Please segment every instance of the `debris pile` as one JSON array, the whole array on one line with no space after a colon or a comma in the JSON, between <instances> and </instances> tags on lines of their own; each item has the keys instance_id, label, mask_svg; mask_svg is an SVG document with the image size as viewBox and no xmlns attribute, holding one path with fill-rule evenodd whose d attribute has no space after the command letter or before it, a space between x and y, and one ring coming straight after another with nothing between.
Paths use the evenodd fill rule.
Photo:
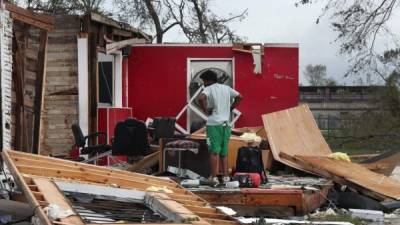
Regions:
<instances>
[{"instance_id":1,"label":"debris pile","mask_svg":"<svg viewBox=\"0 0 400 225\"><path fill-rule=\"evenodd\" d=\"M129 168L133 171L143 171L158 164L159 174L167 177L159 177L42 156L7 150L3 151L2 156L17 187L7 186L14 191L12 198L18 198L17 190L21 191L19 197L24 199L35 213L32 219L44 224L95 224L100 223L127 224L150 223L155 224L172 223L205 225L210 224L334 224L339 225L358 224L358 220L376 222L399 221L400 217L396 209L400 208L400 183L395 179L398 175L397 166L392 164L398 153L391 153L360 164L354 163L345 154L332 152L317 126L308 107L304 105L293 108L263 115L264 127L234 129L230 144L228 160L229 168L234 171L241 147L260 148L263 168L268 170L267 179L254 187L240 180L228 182L226 186L215 186L206 178L208 166L202 157L206 157L204 131L200 130L184 140L196 142L196 151L167 151L169 139L162 139L159 150L149 155ZM2 220L10 222L13 218L1 217ZM384 174L372 172L382 170ZM4 180L11 180L4 175Z\"/></svg>"}]
</instances>

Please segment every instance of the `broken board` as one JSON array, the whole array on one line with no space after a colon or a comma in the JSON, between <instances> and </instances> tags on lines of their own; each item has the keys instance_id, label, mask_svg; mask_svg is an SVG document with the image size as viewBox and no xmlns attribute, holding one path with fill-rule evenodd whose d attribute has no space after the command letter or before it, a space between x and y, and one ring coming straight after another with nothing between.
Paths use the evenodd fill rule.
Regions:
<instances>
[{"instance_id":1,"label":"broken board","mask_svg":"<svg viewBox=\"0 0 400 225\"><path fill-rule=\"evenodd\" d=\"M293 108L264 115L262 117L270 146L274 159L294 168L323 176L342 184L348 184L353 186L356 190L373 191L368 195L380 200L383 197L390 197L396 199L400 199L400 183L397 182L385 176L375 173L356 163L346 162L327 158L332 152L321 133L308 106L306 105L301 105Z\"/></svg>"},{"instance_id":2,"label":"broken board","mask_svg":"<svg viewBox=\"0 0 400 225\"><path fill-rule=\"evenodd\" d=\"M232 225L241 224L231 217L222 214L215 208L211 207L209 203L200 197L183 188L172 180L124 171L64 160L55 158L8 150L4 150L2 153L4 160L18 185L22 190L29 203L41 220L42 224L49 225L54 223L48 219L43 209L50 203L57 201L62 202L64 208L68 208L67 202L63 202L63 199L60 194L57 200L54 196L56 189L52 193L44 190L43 182L64 181L109 186L134 190L143 191L151 193L147 188L154 187L171 191L171 193L164 193L168 199L167 205L171 206L172 203L185 210L185 214L190 212L194 215L199 217L199 221L185 221L191 224L203 225L222 224ZM166 207L171 209L173 215L181 212L174 212L172 207ZM65 220L69 225L71 221ZM178 215L173 217L180 218ZM70 218L71 220L76 218Z\"/></svg>"},{"instance_id":3,"label":"broken board","mask_svg":"<svg viewBox=\"0 0 400 225\"><path fill-rule=\"evenodd\" d=\"M339 177L368 189L385 196L400 200L400 183L395 180L388 177L371 171L361 165L354 163L338 160L331 159L326 157L296 156L295 156L297 162L301 164L309 170L318 174L322 174L325 173L329 176Z\"/></svg>"}]
</instances>

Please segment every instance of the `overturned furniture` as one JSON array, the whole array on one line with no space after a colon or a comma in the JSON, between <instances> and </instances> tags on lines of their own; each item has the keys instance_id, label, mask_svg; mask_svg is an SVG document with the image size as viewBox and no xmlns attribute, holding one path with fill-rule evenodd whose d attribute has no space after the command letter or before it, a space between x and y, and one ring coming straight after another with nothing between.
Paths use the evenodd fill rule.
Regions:
<instances>
[{"instance_id":1,"label":"overturned furniture","mask_svg":"<svg viewBox=\"0 0 400 225\"><path fill-rule=\"evenodd\" d=\"M27 201L35 210L35 214L40 220L42 224L80 224L111 223L140 224L144 222L150 224L205 224L241 224L234 219L221 213L216 209L209 206L209 203L170 180L125 171L117 170L42 156L35 155L9 150L3 150L3 157L17 184L21 189ZM66 216L49 218L45 211L49 212L56 207ZM142 220L135 220L134 213L141 212L143 216ZM127 210L132 210L132 213L121 214ZM143 219L145 214L147 219Z\"/></svg>"},{"instance_id":2,"label":"overturned furniture","mask_svg":"<svg viewBox=\"0 0 400 225\"><path fill-rule=\"evenodd\" d=\"M274 159L294 168L322 176L332 180L339 184L348 186L352 190L356 191L380 201L393 199L400 200L400 183L390 178L380 174L375 173L358 164L328 158L332 152L321 133L307 105L300 105L300 106L281 111L263 115L263 120Z\"/></svg>"}]
</instances>

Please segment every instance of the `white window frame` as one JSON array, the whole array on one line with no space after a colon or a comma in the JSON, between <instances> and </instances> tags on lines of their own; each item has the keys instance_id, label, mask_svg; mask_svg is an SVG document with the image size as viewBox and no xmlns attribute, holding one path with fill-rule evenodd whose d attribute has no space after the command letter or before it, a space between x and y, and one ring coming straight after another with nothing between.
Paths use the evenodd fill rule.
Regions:
<instances>
[{"instance_id":1,"label":"white window frame","mask_svg":"<svg viewBox=\"0 0 400 225\"><path fill-rule=\"evenodd\" d=\"M112 95L113 93L112 100L112 104L99 102L98 103L99 108L111 107L120 108L122 107L122 94L123 96L122 89L122 78L122 64L123 60L122 51L115 51L110 54L100 53L99 51L98 56L98 63L101 62L109 62L111 61L113 63L113 75L112 73L113 86ZM111 60L110 59L112 56Z\"/></svg>"},{"instance_id":2,"label":"white window frame","mask_svg":"<svg viewBox=\"0 0 400 225\"><path fill-rule=\"evenodd\" d=\"M201 86L191 98L189 91L189 88L191 80L191 62L194 61L230 61L232 68L232 87L235 88L235 58L234 57L230 58L187 58L187 82L186 86L187 96L187 105L180 111L176 117L176 121L186 112L187 119L186 124L186 130L176 122L176 129L182 133L186 134L190 134L190 122L191 110L205 120L207 120L207 116L200 110L196 106L192 105L193 102L198 96L201 92L205 86ZM233 111L234 117L230 124L233 128L234 125L241 115L241 112L236 109Z\"/></svg>"}]
</instances>

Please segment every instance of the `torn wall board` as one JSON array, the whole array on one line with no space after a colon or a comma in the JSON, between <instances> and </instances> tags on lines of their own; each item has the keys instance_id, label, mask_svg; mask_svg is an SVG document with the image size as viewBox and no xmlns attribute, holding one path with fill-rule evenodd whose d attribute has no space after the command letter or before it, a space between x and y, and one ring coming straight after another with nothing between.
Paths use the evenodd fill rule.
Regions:
<instances>
[{"instance_id":1,"label":"torn wall board","mask_svg":"<svg viewBox=\"0 0 400 225\"><path fill-rule=\"evenodd\" d=\"M321 173L321 171L325 171L334 176L341 177L349 181L359 185L365 188L378 193L385 196L400 200L400 183L386 176L373 172L358 164L339 160L335 160L324 157L295 156L302 161L302 164L307 165L308 168L313 170L316 173Z\"/></svg>"},{"instance_id":2,"label":"torn wall board","mask_svg":"<svg viewBox=\"0 0 400 225\"><path fill-rule=\"evenodd\" d=\"M367 168L375 172L389 176L394 170L396 166L400 166L400 151L398 150L390 150L392 151L385 152L374 157L368 159L362 162L362 165Z\"/></svg>"},{"instance_id":3,"label":"torn wall board","mask_svg":"<svg viewBox=\"0 0 400 225\"><path fill-rule=\"evenodd\" d=\"M198 196L184 189L173 181L166 179L145 175L80 163L48 157L8 150L4 150L2 154L7 165L32 207L38 207L37 214L41 215L41 221L46 225L51 223L45 215L43 208L49 204L51 200L46 197L48 193L42 192L37 182L37 178L41 178L47 180L66 180L69 182L76 182L115 187L148 192L148 188L155 187L170 190L172 193L165 193L166 196L199 217L199 221L194 221L190 224L241 224L232 218L220 214L218 210L209 206L209 203ZM180 218L178 216L173 218Z\"/></svg>"},{"instance_id":4,"label":"torn wall board","mask_svg":"<svg viewBox=\"0 0 400 225\"><path fill-rule=\"evenodd\" d=\"M285 110L263 115L262 117L270 146L275 160L279 161L285 164L298 169L304 170L303 166L281 157L280 154L282 152L291 156L298 155L321 156L326 156L332 153L332 152L322 135L316 123L308 106L306 105L302 105Z\"/></svg>"}]
</instances>

